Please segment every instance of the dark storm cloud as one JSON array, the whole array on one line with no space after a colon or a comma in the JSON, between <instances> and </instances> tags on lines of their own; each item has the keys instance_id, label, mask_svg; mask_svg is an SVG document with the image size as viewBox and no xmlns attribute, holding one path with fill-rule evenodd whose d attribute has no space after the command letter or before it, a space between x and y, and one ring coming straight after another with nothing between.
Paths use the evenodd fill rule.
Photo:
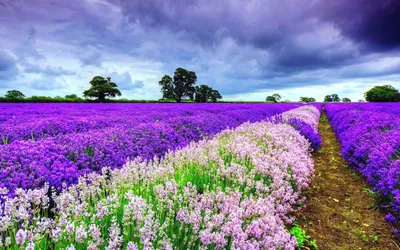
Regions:
<instances>
[{"instance_id":1,"label":"dark storm cloud","mask_svg":"<svg viewBox=\"0 0 400 250\"><path fill-rule=\"evenodd\" d=\"M146 1L114 1L122 6L122 10L132 23L138 23L150 29L158 29L165 28L173 32L186 32L188 36L187 40L199 42L204 47L211 48L225 38L231 38L241 44L247 44L257 48L267 50L274 55L274 67L282 70L299 69L304 69L318 65L322 67L334 65L336 61L342 61L344 57L352 57L351 53L338 57L334 54L329 56L318 54L323 48L319 51L303 49L302 44L298 44L297 37L307 32L316 32L323 26L315 18L313 11L316 5L309 1L302 0L294 1L287 0L255 1L235 1L227 0L213 1L209 0L203 1L198 0L184 1L169 0L165 1L148 0Z\"/></svg>"},{"instance_id":2,"label":"dark storm cloud","mask_svg":"<svg viewBox=\"0 0 400 250\"><path fill-rule=\"evenodd\" d=\"M216 1L208 0L172 0L160 1L156 0L138 1L125 1L109 0L121 5L126 15L134 22L138 21L144 25L154 27L166 26L174 31L185 30L201 41L207 43L212 43L224 36L232 37L240 41L250 43L257 47L266 48L272 47L279 48L286 45L294 35L318 28L318 20L331 22L341 29L344 35L353 39L358 42L366 43L372 47L389 48L398 47L400 43L400 0L381 0L377 1L359 0L339 0L335 1L323 0L316 1L302 0L239 1L223 0Z\"/></svg>"},{"instance_id":3,"label":"dark storm cloud","mask_svg":"<svg viewBox=\"0 0 400 250\"><path fill-rule=\"evenodd\" d=\"M198 0L184 1L169 0L165 1L148 0L146 1L117 1L123 8L124 13L130 18L131 22L138 22L147 27L156 28L165 27L173 32L185 31L190 34L193 40L197 40L204 46L213 46L223 38L227 37L232 38L242 44L247 44L270 52L273 60L267 63L269 69L290 74L300 71L318 68L332 68L350 63L361 53L368 53L380 49L389 49L398 47L400 43L400 1L396 0L372 1L359 0L351 1L308 1L303 0L239 1L222 0L218 1L202 1ZM317 33L331 25L331 33L321 34ZM297 39L308 34L308 39ZM318 41L321 36L325 37L325 41ZM365 46L358 46L360 43Z\"/></svg>"},{"instance_id":4,"label":"dark storm cloud","mask_svg":"<svg viewBox=\"0 0 400 250\"><path fill-rule=\"evenodd\" d=\"M396 0L381 0L377 1L355 0L337 0L335 1L324 1L319 3L320 7L323 11L321 13L321 18L335 23L342 31L345 35L360 43L364 44L373 50L386 50L400 47L400 1Z\"/></svg>"}]
</instances>

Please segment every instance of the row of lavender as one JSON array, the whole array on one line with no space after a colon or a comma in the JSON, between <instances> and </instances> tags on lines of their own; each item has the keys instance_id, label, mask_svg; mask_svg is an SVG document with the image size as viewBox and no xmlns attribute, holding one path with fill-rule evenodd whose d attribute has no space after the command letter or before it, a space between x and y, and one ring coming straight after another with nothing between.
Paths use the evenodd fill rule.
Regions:
<instances>
[{"instance_id":1,"label":"row of lavender","mask_svg":"<svg viewBox=\"0 0 400 250\"><path fill-rule=\"evenodd\" d=\"M67 104L5 104L0 105L2 122L0 128L2 139L8 144L0 145L0 187L7 187L10 191L20 187L24 189L42 187L46 182L60 190L63 183L67 185L77 183L79 176L93 172L101 172L102 167L119 168L129 159L140 157L144 159L163 156L168 150L173 150L187 145L192 141L196 141L215 134L229 127L234 128L247 121L255 122L299 106L295 104L279 104L275 105L251 104L189 104L185 105L167 104Z\"/></svg>"},{"instance_id":2,"label":"row of lavender","mask_svg":"<svg viewBox=\"0 0 400 250\"><path fill-rule=\"evenodd\" d=\"M188 104L184 105L170 104L51 104L4 104L0 106L0 136L1 140L0 144L9 144L15 141L22 140L32 140L37 141L56 136L84 132L116 126L118 125L130 128L143 123L165 122L171 124L177 121L171 118L191 117L194 120L200 120L208 115L220 115L231 116L241 122L251 119L256 122L262 117L270 116L288 110L297 106L292 104L269 105L266 109L266 105L233 104L220 104L216 105L204 104Z\"/></svg>"},{"instance_id":3,"label":"row of lavender","mask_svg":"<svg viewBox=\"0 0 400 250\"><path fill-rule=\"evenodd\" d=\"M48 185L40 189L30 190L16 189L16 197L9 197L4 189L0 206L0 246L6 249L165 249L295 249L297 245L296 238L290 235L287 228L294 220L290 215L297 208L296 204L302 200L301 190L308 186L313 174L313 164L310 152L311 143L295 129L308 131L311 126L315 134L320 114L314 106L305 106L284 113L279 117L273 118L268 122L246 123L234 129L225 130L211 139L192 143L183 149L167 153L164 158L145 161L138 159L129 162L121 169L103 168L103 175L94 173L81 177L78 184L63 189L61 193L52 192L52 197L48 197Z\"/></svg>"},{"instance_id":4,"label":"row of lavender","mask_svg":"<svg viewBox=\"0 0 400 250\"><path fill-rule=\"evenodd\" d=\"M375 190L383 195L385 199L384 207L390 206L391 212L385 217L389 222L396 223L400 218L400 105L395 103L377 104L329 104L325 105L328 117L338 138L341 143L343 156L347 159L350 165L360 171L367 179L371 183Z\"/></svg>"}]
</instances>

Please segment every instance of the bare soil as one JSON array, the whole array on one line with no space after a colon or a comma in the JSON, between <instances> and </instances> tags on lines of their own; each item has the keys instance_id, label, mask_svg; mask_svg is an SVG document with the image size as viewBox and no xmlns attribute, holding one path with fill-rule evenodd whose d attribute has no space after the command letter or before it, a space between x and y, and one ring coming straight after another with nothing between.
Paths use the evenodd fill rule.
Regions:
<instances>
[{"instance_id":1,"label":"bare soil","mask_svg":"<svg viewBox=\"0 0 400 250\"><path fill-rule=\"evenodd\" d=\"M346 161L341 155L340 144L333 131L324 113L321 119L319 126L319 131L323 139L323 148L313 154L315 169L315 177L310 186L305 192L307 199L305 203L305 207L297 216L300 225L316 242L319 250L352 249L364 249L395 250L400 249L398 241L395 240L392 234L393 229L391 225L385 222L383 213L378 211L376 202L372 195L368 190L369 185L362 176L351 171L348 166Z\"/></svg>"}]
</instances>

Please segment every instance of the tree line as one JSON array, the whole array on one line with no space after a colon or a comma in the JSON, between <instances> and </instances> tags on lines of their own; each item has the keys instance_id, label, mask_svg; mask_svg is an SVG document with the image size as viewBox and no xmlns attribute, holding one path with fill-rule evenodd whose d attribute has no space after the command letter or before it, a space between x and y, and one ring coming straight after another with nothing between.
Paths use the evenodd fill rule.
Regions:
<instances>
[{"instance_id":1,"label":"tree line","mask_svg":"<svg viewBox=\"0 0 400 250\"><path fill-rule=\"evenodd\" d=\"M367 91L364 95L366 102L400 102L400 95L399 90L390 85L385 85L381 86L376 86ZM324 102L351 102L351 99L347 97L340 98L338 94L325 95ZM281 100L281 95L277 93L266 97L266 102L276 103ZM316 102L316 99L312 97L300 97L299 102L308 103ZM358 102L364 102L364 100L358 100ZM282 101L285 102L290 102L288 101Z\"/></svg>"},{"instance_id":2,"label":"tree line","mask_svg":"<svg viewBox=\"0 0 400 250\"><path fill-rule=\"evenodd\" d=\"M324 101L325 102L341 102L339 101L346 102L351 102L351 100L349 98L345 97L341 99L339 97L337 94L331 94L333 95L329 95L325 96ZM274 103L278 103L281 99L281 98L280 94L277 94L277 93L270 96L267 96L266 101L267 102ZM300 97L299 102L307 103L311 103L316 102L316 99L312 97ZM282 102L291 102L286 100ZM362 101L364 100L360 100L358 101Z\"/></svg>"},{"instance_id":3,"label":"tree line","mask_svg":"<svg viewBox=\"0 0 400 250\"><path fill-rule=\"evenodd\" d=\"M117 99L109 99L123 95L118 88L117 83L113 82L110 77L96 76L89 82L90 86L87 90L83 91L83 98L79 97L75 94L66 95L65 97L55 96L57 97L39 96L26 97L20 90L9 90L4 97L0 97L0 102L175 102L179 103L184 102L216 102L222 98L222 95L216 90L204 84L196 86L197 78L196 73L182 68L177 68L174 73L174 76L164 75L159 82L161 89L162 99L156 101ZM365 100L369 102L400 102L400 94L397 89L390 85L384 85L382 86L376 86L364 93ZM351 102L350 97L339 98L338 94L325 95L324 102ZM271 103L281 102L281 95L277 93L266 97L265 101ZM316 99L312 97L300 97L299 102L308 103L316 102ZM291 102L287 100L283 102ZM357 100L361 102L364 100Z\"/></svg>"},{"instance_id":4,"label":"tree line","mask_svg":"<svg viewBox=\"0 0 400 250\"><path fill-rule=\"evenodd\" d=\"M196 73L182 68L177 68L173 78L165 74L159 82L160 87L161 85L162 99L158 102L175 102L179 103L183 101L192 102L217 102L217 100L222 99L222 95L216 90L204 84L197 86L195 86L197 79ZM0 101L7 102L7 101L14 102L22 101L31 102L89 102L93 101L100 102L147 102L143 100L141 101L124 99L114 100L108 99L123 95L122 94L118 87L117 83L113 82L110 77L95 76L89 83L90 87L83 92L84 99L74 94L67 95L63 97L32 96L27 98L20 90L9 90L4 97L0 97Z\"/></svg>"}]
</instances>

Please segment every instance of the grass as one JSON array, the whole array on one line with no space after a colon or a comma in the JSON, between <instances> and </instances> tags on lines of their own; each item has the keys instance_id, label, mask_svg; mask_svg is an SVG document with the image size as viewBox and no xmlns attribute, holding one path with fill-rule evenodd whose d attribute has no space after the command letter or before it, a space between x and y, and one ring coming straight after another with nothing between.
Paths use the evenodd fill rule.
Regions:
<instances>
[{"instance_id":1,"label":"grass","mask_svg":"<svg viewBox=\"0 0 400 250\"><path fill-rule=\"evenodd\" d=\"M379 236L380 235L374 234L367 236L364 231L360 231L356 232L356 235L361 237L362 241L366 244L373 244L378 241L379 237Z\"/></svg>"},{"instance_id":2,"label":"grass","mask_svg":"<svg viewBox=\"0 0 400 250\"><path fill-rule=\"evenodd\" d=\"M316 250L319 248L314 240L310 240L311 237L310 236L306 234L305 230L302 229L298 224L294 223L292 228L289 231L291 235L295 236L298 244L298 248L302 248L309 247Z\"/></svg>"}]
</instances>

